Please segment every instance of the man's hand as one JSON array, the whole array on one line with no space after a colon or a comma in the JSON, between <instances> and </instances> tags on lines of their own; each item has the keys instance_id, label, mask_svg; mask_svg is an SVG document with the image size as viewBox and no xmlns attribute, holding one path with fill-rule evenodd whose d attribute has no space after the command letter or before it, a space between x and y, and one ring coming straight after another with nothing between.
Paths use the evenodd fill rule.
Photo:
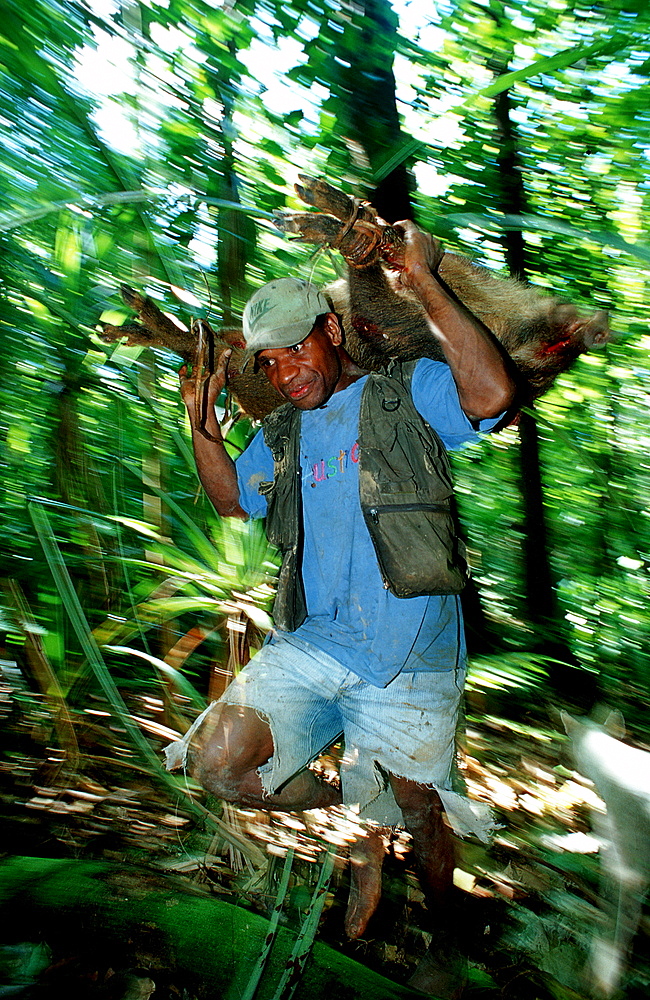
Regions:
<instances>
[{"instance_id":1,"label":"man's hand","mask_svg":"<svg viewBox=\"0 0 650 1000\"><path fill-rule=\"evenodd\" d=\"M394 228L402 235L404 243L404 255L403 268L400 274L400 283L407 288L414 288L422 277L435 274L444 255L444 251L440 242L418 228L413 222L406 220L395 224Z\"/></svg>"},{"instance_id":2,"label":"man's hand","mask_svg":"<svg viewBox=\"0 0 650 1000\"><path fill-rule=\"evenodd\" d=\"M197 405L203 394L207 399L207 405L208 411L212 411L227 381L228 363L233 349L227 348L220 354L215 372L207 377L202 365L195 365L190 375L187 364L183 364L178 372L181 395L193 424L201 408Z\"/></svg>"},{"instance_id":3,"label":"man's hand","mask_svg":"<svg viewBox=\"0 0 650 1000\"><path fill-rule=\"evenodd\" d=\"M206 376L203 364L197 362L189 375L187 365L180 366L179 373L180 392L190 419L194 452L198 473L207 495L221 516L234 516L245 520L247 516L239 503L239 492L234 464L225 449L220 427L215 412L215 404L227 381L227 369L231 351L228 347L219 356L215 372Z\"/></svg>"},{"instance_id":4,"label":"man's hand","mask_svg":"<svg viewBox=\"0 0 650 1000\"><path fill-rule=\"evenodd\" d=\"M198 359L189 375L186 363L179 370L179 379L181 395L189 416L192 428L203 436L210 440L221 441L221 433L215 413L215 404L226 383L228 362L232 351L228 348L223 351L218 359L216 371L205 376L204 366Z\"/></svg>"},{"instance_id":5,"label":"man's hand","mask_svg":"<svg viewBox=\"0 0 650 1000\"><path fill-rule=\"evenodd\" d=\"M449 365L458 390L460 405L471 421L497 417L507 410L514 400L516 387L507 355L491 333L458 301L449 295L445 285L437 277L435 272L444 253L440 244L409 221L402 221L394 227L403 234L404 256L403 269L400 275L401 284L413 293L425 310L431 331L437 339Z\"/></svg>"}]
</instances>

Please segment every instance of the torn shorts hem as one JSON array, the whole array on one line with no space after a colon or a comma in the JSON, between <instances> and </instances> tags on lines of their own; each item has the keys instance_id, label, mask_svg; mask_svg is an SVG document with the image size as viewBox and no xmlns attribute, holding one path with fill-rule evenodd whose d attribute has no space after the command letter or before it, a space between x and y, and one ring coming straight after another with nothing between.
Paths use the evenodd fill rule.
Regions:
<instances>
[{"instance_id":1,"label":"torn shorts hem","mask_svg":"<svg viewBox=\"0 0 650 1000\"><path fill-rule=\"evenodd\" d=\"M279 639L263 647L227 688L223 696L200 716L182 740L167 750L168 768L182 765L191 742L200 743L199 727L218 704L250 707L270 726L275 754L257 770L266 795L278 792L344 733L345 752L340 766L343 802L365 820L384 826L403 826L403 818L390 787L389 772L437 790L453 829L460 836L473 835L486 842L494 826L488 805L471 801L454 789L453 776L456 754L456 731L464 679L464 670L401 673L383 689L370 685L318 648Z\"/></svg>"}]
</instances>

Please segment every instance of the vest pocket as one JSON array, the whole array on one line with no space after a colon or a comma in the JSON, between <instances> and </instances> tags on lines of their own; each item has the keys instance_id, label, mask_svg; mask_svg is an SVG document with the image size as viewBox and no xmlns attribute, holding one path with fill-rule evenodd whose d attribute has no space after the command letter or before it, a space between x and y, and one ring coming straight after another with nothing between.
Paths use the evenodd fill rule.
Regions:
<instances>
[{"instance_id":1,"label":"vest pocket","mask_svg":"<svg viewBox=\"0 0 650 1000\"><path fill-rule=\"evenodd\" d=\"M397 504L367 505L362 507L365 521L372 539L385 587L401 598L429 595L457 594L462 590L467 578L465 562L460 552L453 518L446 504L401 503Z\"/></svg>"}]
</instances>

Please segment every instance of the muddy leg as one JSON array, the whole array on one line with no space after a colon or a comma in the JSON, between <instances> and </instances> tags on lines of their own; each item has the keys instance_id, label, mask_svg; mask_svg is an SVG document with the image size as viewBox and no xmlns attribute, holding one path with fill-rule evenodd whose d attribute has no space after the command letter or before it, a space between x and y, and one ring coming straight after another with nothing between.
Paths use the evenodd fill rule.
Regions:
<instances>
[{"instance_id":1,"label":"muddy leg","mask_svg":"<svg viewBox=\"0 0 650 1000\"><path fill-rule=\"evenodd\" d=\"M431 917L430 930L432 934L431 944L408 984L442 1000L455 1000L462 995L467 979L467 960L459 949L460 938L453 898L453 872L455 863L453 841L444 820L442 803L438 794L434 789L391 774L391 787L404 816L405 825L413 839L413 850L419 877Z\"/></svg>"},{"instance_id":2,"label":"muddy leg","mask_svg":"<svg viewBox=\"0 0 650 1000\"><path fill-rule=\"evenodd\" d=\"M247 807L271 810L301 811L314 808L324 808L341 802L339 790L320 780L309 770L301 771L274 794L266 794L257 770L273 756L273 741L269 725L254 710L241 706L225 705L215 711L216 720L208 719L197 739L197 746L190 754L192 773L208 791L225 800Z\"/></svg>"},{"instance_id":3,"label":"muddy leg","mask_svg":"<svg viewBox=\"0 0 650 1000\"><path fill-rule=\"evenodd\" d=\"M365 836L357 838L350 851L350 890L345 920L345 927L348 937L355 939L362 935L380 900L382 885L382 870L385 853L385 838L389 830L370 825L366 830Z\"/></svg>"},{"instance_id":4,"label":"muddy leg","mask_svg":"<svg viewBox=\"0 0 650 1000\"><path fill-rule=\"evenodd\" d=\"M199 731L196 748L191 752L191 771L208 791L227 801L252 808L295 811L332 806L341 803L339 790L320 780L309 770L301 771L275 794L265 794L257 769L269 760L273 753L273 742L270 727L255 711L244 707L225 705L214 720L207 720L203 731ZM387 831L372 825L353 845L350 852L351 886L345 921L346 933L353 939L361 936L380 899L383 860L385 852L384 837Z\"/></svg>"}]
</instances>

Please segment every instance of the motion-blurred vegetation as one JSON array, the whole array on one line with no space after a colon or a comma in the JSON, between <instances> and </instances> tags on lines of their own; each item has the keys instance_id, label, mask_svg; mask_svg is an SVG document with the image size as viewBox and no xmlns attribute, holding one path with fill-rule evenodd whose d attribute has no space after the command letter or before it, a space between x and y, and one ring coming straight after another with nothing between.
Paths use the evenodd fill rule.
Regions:
<instances>
[{"instance_id":1,"label":"motion-blurred vegetation","mask_svg":"<svg viewBox=\"0 0 650 1000\"><path fill-rule=\"evenodd\" d=\"M208 316L213 327L237 325L246 297L262 282L288 272L330 280L338 264L276 234L269 222L274 208L299 206L289 192L299 170L320 175L372 200L389 221L408 216L478 262L521 275L580 304L611 309L615 336L605 351L584 356L520 423L455 457L458 494L477 588L467 610L474 661L470 690L467 776L474 793L492 799L507 825L491 856L465 845L460 880L478 928L492 921L490 944L475 951L475 987L518 997L523 974L539 995L574 995L596 878L593 857L560 853L561 834L582 829L590 793L560 759L562 740L547 706L603 700L622 711L636 742L648 741L650 538L648 262L650 115L649 10L637 0L608 3L442 0L433 5L388 1L157 0L4 0L0 25L0 280L1 370L0 683L2 802L5 853L158 861L201 874L219 891L270 913L276 897L299 925L318 879L305 860L339 837L321 816L289 828L204 801L193 783L166 776L157 758L166 739L185 728L263 638L275 560L256 526L222 525L198 489L175 373L180 360L155 350L105 345L97 335L99 321L118 324L129 317L118 292L122 282L147 292L187 327L193 315ZM347 948L400 978L421 945L403 929L417 924L418 890L395 879L400 931L378 930L374 944ZM275 870L274 854L297 851L287 900L288 875ZM234 453L244 447L252 425L242 418L230 428ZM642 996L648 968L639 957L635 987Z\"/></svg>"}]
</instances>

